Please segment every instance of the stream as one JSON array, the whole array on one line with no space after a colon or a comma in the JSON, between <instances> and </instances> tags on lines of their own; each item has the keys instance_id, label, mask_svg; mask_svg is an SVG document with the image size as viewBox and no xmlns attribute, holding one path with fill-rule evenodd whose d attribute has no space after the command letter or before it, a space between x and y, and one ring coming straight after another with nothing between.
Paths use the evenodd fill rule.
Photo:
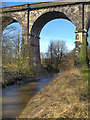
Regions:
<instances>
[{"instance_id":1,"label":"stream","mask_svg":"<svg viewBox=\"0 0 90 120\"><path fill-rule=\"evenodd\" d=\"M41 90L45 86L54 79L55 75L50 76L44 77L43 77L36 81L37 80L29 81L28 80L22 84L19 85L19 84L14 85L10 86L6 87L8 88L3 88L2 91L2 117L5 118L15 118L19 116L20 114L24 109L26 105L35 94Z\"/></svg>"}]
</instances>

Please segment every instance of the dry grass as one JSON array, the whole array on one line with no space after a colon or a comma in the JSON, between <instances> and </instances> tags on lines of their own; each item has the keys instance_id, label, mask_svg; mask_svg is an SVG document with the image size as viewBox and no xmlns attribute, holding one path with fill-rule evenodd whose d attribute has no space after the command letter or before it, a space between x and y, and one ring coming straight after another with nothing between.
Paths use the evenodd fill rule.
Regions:
<instances>
[{"instance_id":1,"label":"dry grass","mask_svg":"<svg viewBox=\"0 0 90 120\"><path fill-rule=\"evenodd\" d=\"M87 91L87 87L88 83L83 81L83 77L82 77L80 72L79 69L74 68L70 70L68 70L64 72L60 75L57 77L43 89L33 97L29 103L27 105L25 109L21 114L19 118L88 118L88 108Z\"/></svg>"}]
</instances>

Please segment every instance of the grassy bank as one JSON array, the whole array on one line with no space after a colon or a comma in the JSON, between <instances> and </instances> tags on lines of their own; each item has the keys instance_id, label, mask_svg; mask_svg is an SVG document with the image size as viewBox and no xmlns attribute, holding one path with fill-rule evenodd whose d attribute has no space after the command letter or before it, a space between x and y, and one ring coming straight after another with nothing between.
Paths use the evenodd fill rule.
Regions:
<instances>
[{"instance_id":1,"label":"grassy bank","mask_svg":"<svg viewBox=\"0 0 90 120\"><path fill-rule=\"evenodd\" d=\"M16 65L3 65L2 70L2 87L6 87L17 83L17 82L21 80L21 76L18 74L17 67Z\"/></svg>"},{"instance_id":2,"label":"grassy bank","mask_svg":"<svg viewBox=\"0 0 90 120\"><path fill-rule=\"evenodd\" d=\"M84 79L85 79L81 73L79 69L75 68L70 69L72 70L67 70L62 73L57 77L43 89L35 95L27 105L25 109L23 111L19 117L20 118L88 118L88 102L87 98L88 86L88 81L85 82Z\"/></svg>"},{"instance_id":3,"label":"grassy bank","mask_svg":"<svg viewBox=\"0 0 90 120\"><path fill-rule=\"evenodd\" d=\"M85 81L89 80L87 81L90 82L90 69L84 69L80 71L82 72L81 73L84 78Z\"/></svg>"},{"instance_id":4,"label":"grassy bank","mask_svg":"<svg viewBox=\"0 0 90 120\"><path fill-rule=\"evenodd\" d=\"M7 87L11 85L20 84L22 84L26 81L31 81L36 80L37 81L44 76L47 76L48 74L51 75L55 73L50 72L46 72L48 71L44 68L40 66L34 66L26 67L26 69L21 68L19 72L18 71L18 67L14 65L12 66L3 66L2 73L2 86L3 88Z\"/></svg>"},{"instance_id":5,"label":"grassy bank","mask_svg":"<svg viewBox=\"0 0 90 120\"><path fill-rule=\"evenodd\" d=\"M16 84L19 83L17 84L22 84L22 81L20 80L25 79L29 80L35 78L40 71L42 69L40 67L36 67L32 66L26 67L28 66L24 67L20 66L18 69L18 66L13 64L14 65L5 65L7 66L3 65L2 72L2 87L5 87ZM39 69L38 71L36 70Z\"/></svg>"}]
</instances>

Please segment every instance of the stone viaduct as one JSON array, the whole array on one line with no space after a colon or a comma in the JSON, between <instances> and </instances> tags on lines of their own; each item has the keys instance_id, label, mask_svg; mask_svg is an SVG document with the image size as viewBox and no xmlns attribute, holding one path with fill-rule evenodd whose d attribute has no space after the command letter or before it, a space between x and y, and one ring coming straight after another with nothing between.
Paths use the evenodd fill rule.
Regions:
<instances>
[{"instance_id":1,"label":"stone viaduct","mask_svg":"<svg viewBox=\"0 0 90 120\"><path fill-rule=\"evenodd\" d=\"M75 47L76 53L79 51L80 51L80 47L84 36L87 36L87 33L90 26L90 1L87 2L63 2L65 3L59 2L42 2L30 4L19 5L15 6L7 7L2 8L2 31L8 25L14 22L19 22L22 28L22 36L23 34L22 44L23 48L22 46L23 55L24 54L28 56L29 56L30 60L34 62L34 63L38 63L40 60L40 45L39 41L40 37L40 33L44 25L50 21L54 19L57 19L62 18L66 19L70 21L74 24L76 29L75 33L76 33Z\"/></svg>"}]
</instances>

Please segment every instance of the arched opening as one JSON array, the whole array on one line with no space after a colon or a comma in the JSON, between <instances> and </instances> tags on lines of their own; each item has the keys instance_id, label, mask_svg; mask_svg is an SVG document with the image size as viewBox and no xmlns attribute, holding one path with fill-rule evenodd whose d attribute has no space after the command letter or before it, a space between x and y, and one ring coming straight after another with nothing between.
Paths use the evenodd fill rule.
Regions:
<instances>
[{"instance_id":1,"label":"arched opening","mask_svg":"<svg viewBox=\"0 0 90 120\"><path fill-rule=\"evenodd\" d=\"M54 12L48 12L40 16L34 23L31 30L31 35L34 35L39 37L41 31L45 24L54 19L58 19L61 18L66 19L70 21L71 21L64 13L60 12L52 11Z\"/></svg>"},{"instance_id":2,"label":"arched opening","mask_svg":"<svg viewBox=\"0 0 90 120\"><path fill-rule=\"evenodd\" d=\"M3 32L5 28L12 23L17 22L18 22L18 21L9 16L2 16L2 30Z\"/></svg>"},{"instance_id":3,"label":"arched opening","mask_svg":"<svg viewBox=\"0 0 90 120\"><path fill-rule=\"evenodd\" d=\"M87 23L87 27L86 25L87 31L87 40L90 47L90 18Z\"/></svg>"},{"instance_id":4,"label":"arched opening","mask_svg":"<svg viewBox=\"0 0 90 120\"><path fill-rule=\"evenodd\" d=\"M89 64L90 66L90 28L89 26L88 33L87 41L88 43L87 52L88 54Z\"/></svg>"},{"instance_id":5,"label":"arched opening","mask_svg":"<svg viewBox=\"0 0 90 120\"><path fill-rule=\"evenodd\" d=\"M4 27L3 30L4 29L2 33L2 53L3 67L10 66L12 66L13 69L15 65L16 66L17 66L19 57L21 54L21 49L22 35L22 29L19 23L14 21L13 19L13 23L9 21L7 25L6 23ZM6 26L8 27L5 28L5 26Z\"/></svg>"},{"instance_id":6,"label":"arched opening","mask_svg":"<svg viewBox=\"0 0 90 120\"><path fill-rule=\"evenodd\" d=\"M86 41L87 39L87 53L89 65L90 67L90 18L89 18L86 25L87 32L86 36L87 34L86 38L87 37Z\"/></svg>"},{"instance_id":7,"label":"arched opening","mask_svg":"<svg viewBox=\"0 0 90 120\"><path fill-rule=\"evenodd\" d=\"M89 26L88 32L88 36L87 40L90 47L90 28Z\"/></svg>"},{"instance_id":8,"label":"arched opening","mask_svg":"<svg viewBox=\"0 0 90 120\"><path fill-rule=\"evenodd\" d=\"M33 44L33 48L32 46L33 52L32 50L33 55L33 59L35 62L35 59L37 64L40 59L40 39L39 41L40 37L40 34L44 27L48 24L50 23L48 22L51 22L55 20L64 20L68 21L68 22L73 24L74 30L71 32L73 32L74 37L73 44L75 41L75 36L74 31L75 31L75 27L71 20L63 13L55 11L51 11L53 12L48 12L40 16L34 23L31 30L31 44ZM58 33L60 32L56 31L54 32L58 32ZM59 40L61 39L63 38L59 38ZM69 25L68 28L69 30ZM45 47L44 45L43 48ZM60 27L59 25L58 27ZM74 47L74 44L73 45Z\"/></svg>"},{"instance_id":9,"label":"arched opening","mask_svg":"<svg viewBox=\"0 0 90 120\"><path fill-rule=\"evenodd\" d=\"M87 31L89 31L90 25L90 20L89 18L86 26Z\"/></svg>"},{"instance_id":10,"label":"arched opening","mask_svg":"<svg viewBox=\"0 0 90 120\"><path fill-rule=\"evenodd\" d=\"M68 50L67 52L74 49L75 47L75 42L74 44L75 40L75 34L74 30L75 32L75 27L73 23L65 19L55 19L51 21L46 24L41 31L40 36L40 52L46 52L48 48L48 46L50 42L50 41L54 41L57 40L62 41L62 40L66 42L67 50Z\"/></svg>"}]
</instances>

